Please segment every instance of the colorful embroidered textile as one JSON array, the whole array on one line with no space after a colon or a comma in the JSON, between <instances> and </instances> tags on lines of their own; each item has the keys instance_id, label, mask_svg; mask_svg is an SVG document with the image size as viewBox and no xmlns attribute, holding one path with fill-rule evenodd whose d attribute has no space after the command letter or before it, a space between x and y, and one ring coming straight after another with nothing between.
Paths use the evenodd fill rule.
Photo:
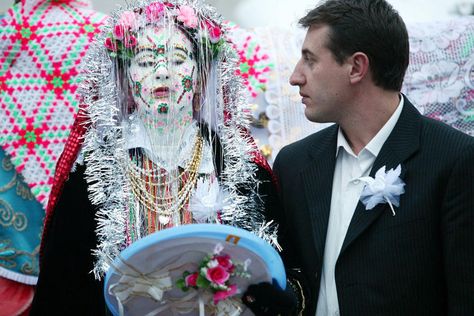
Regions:
<instances>
[{"instance_id":1,"label":"colorful embroidered textile","mask_svg":"<svg viewBox=\"0 0 474 316\"><path fill-rule=\"evenodd\" d=\"M41 231L44 215L41 204L34 197L20 175L16 173L9 159L0 148L0 212L3 216L0 216L0 276L19 282L29 284L36 284L39 268L38 259L38 255L41 236Z\"/></svg>"},{"instance_id":2,"label":"colorful embroidered textile","mask_svg":"<svg viewBox=\"0 0 474 316\"><path fill-rule=\"evenodd\" d=\"M79 101L76 93L79 83L78 75L84 66L82 62L92 38L98 33L105 16L90 10L90 0L81 0L62 1L56 0L24 0L11 8L1 22L0 33L0 144L10 157L17 172L21 173L37 200L46 208L53 180L55 166L67 138L77 110Z\"/></svg>"},{"instance_id":3,"label":"colorful embroidered textile","mask_svg":"<svg viewBox=\"0 0 474 316\"><path fill-rule=\"evenodd\" d=\"M229 23L230 32L228 36L232 42L234 47L238 53L239 59L239 66L236 73L242 78L252 98L256 98L260 93L266 91L266 86L269 80L270 71L274 69L274 65L271 61L266 49L262 46L262 42L258 34L252 30L245 30L231 23Z\"/></svg>"}]
</instances>

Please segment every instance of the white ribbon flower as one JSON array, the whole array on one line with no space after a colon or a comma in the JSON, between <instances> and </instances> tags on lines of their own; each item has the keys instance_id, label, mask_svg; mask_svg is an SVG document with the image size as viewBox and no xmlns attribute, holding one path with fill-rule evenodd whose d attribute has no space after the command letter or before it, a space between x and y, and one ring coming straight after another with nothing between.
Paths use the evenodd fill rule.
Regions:
<instances>
[{"instance_id":1,"label":"white ribbon flower","mask_svg":"<svg viewBox=\"0 0 474 316\"><path fill-rule=\"evenodd\" d=\"M212 181L205 179L199 179L194 192L190 199L189 208L195 221L201 223L216 220L218 211L222 210L225 205L226 197L225 192L221 189L217 180Z\"/></svg>"},{"instance_id":2,"label":"white ribbon flower","mask_svg":"<svg viewBox=\"0 0 474 316\"><path fill-rule=\"evenodd\" d=\"M366 210L370 210L380 203L388 203L395 217L395 213L394 206L398 207L399 205L400 195L405 192L404 188L405 184L400 178L401 169L401 165L398 165L395 169L391 169L386 172L386 166L381 167L376 173L375 178L369 177L371 176L358 178L366 184L361 194L360 199L365 206Z\"/></svg>"}]
</instances>

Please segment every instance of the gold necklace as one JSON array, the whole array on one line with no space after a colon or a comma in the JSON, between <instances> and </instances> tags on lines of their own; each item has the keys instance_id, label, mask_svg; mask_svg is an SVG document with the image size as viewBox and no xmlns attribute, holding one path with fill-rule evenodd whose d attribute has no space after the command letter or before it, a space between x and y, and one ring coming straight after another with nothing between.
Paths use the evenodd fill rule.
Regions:
<instances>
[{"instance_id":1,"label":"gold necklace","mask_svg":"<svg viewBox=\"0 0 474 316\"><path fill-rule=\"evenodd\" d=\"M143 169L139 167L135 168L128 168L128 174L132 190L134 197L141 205L150 210L157 213L161 216L171 216L180 212L188 202L191 195L192 190L195 186L198 176L198 171L202 158L203 138L197 133L192 156L185 168L174 181L166 181L163 183L156 183L144 180L144 177L150 177L148 171L138 172L136 168ZM151 190L155 191L158 187L162 187L166 190L171 185L179 180L183 180L184 176L188 175L186 181L178 193L173 196L165 197L158 196L157 192L150 192ZM161 180L154 177L150 180Z\"/></svg>"}]
</instances>

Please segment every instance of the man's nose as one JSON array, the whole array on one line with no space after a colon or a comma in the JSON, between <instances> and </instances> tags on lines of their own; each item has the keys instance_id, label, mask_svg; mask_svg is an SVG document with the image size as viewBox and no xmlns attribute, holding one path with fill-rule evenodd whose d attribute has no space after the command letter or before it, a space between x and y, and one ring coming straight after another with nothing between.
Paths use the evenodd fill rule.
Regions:
<instances>
[{"instance_id":1,"label":"man's nose","mask_svg":"<svg viewBox=\"0 0 474 316\"><path fill-rule=\"evenodd\" d=\"M299 66L298 68L299 62L295 67L289 79L289 83L294 86L300 86L304 84L305 80L303 75L299 70Z\"/></svg>"}]
</instances>

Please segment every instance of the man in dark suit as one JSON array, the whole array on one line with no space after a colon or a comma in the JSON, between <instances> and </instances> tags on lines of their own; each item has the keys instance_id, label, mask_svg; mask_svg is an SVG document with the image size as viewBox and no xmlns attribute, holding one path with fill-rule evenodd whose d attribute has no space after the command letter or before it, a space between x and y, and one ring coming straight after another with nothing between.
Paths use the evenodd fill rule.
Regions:
<instances>
[{"instance_id":1,"label":"man in dark suit","mask_svg":"<svg viewBox=\"0 0 474 316\"><path fill-rule=\"evenodd\" d=\"M280 205L272 215L280 224L280 241L285 247L283 258L288 271L291 290L298 295L299 311L304 315L330 316L365 315L474 315L474 139L441 123L423 117L400 91L409 57L409 47L406 27L397 12L384 0L329 0L308 13L300 22L308 31L302 47L302 55L289 82L299 87L307 119L316 122L333 122L337 124L282 149L275 160L274 170L280 186ZM272 287L260 284L249 288L243 299L258 315L275 315L284 311L273 306L269 298L278 292ZM361 195L380 196L375 206L361 202ZM379 176L372 184L368 176L374 178L377 172Z\"/></svg>"}]
</instances>

